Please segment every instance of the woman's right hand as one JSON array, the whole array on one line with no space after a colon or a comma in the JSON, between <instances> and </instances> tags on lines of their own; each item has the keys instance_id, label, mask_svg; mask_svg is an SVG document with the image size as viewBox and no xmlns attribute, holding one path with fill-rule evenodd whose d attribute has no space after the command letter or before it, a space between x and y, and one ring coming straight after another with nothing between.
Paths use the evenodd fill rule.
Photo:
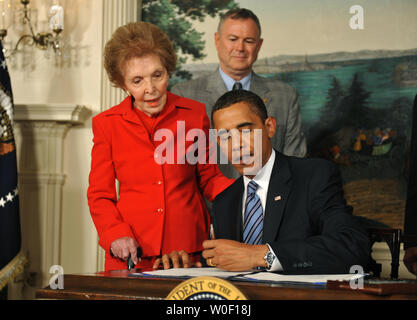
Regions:
<instances>
[{"instance_id":1,"label":"woman's right hand","mask_svg":"<svg viewBox=\"0 0 417 320\"><path fill-rule=\"evenodd\" d=\"M127 260L129 256L130 255L133 262L136 264L138 263L137 250L139 246L136 240L130 237L122 237L113 241L110 247L111 252L112 252L114 257L124 260Z\"/></svg>"},{"instance_id":2,"label":"woman's right hand","mask_svg":"<svg viewBox=\"0 0 417 320\"><path fill-rule=\"evenodd\" d=\"M161 258L157 258L154 263L153 268L154 269L158 269L159 265L161 265L162 264L165 270L172 268L185 268L198 267L202 267L202 265L200 261L193 262L190 256L187 252L183 250L179 251L173 250L172 252L168 254L164 254Z\"/></svg>"}]
</instances>

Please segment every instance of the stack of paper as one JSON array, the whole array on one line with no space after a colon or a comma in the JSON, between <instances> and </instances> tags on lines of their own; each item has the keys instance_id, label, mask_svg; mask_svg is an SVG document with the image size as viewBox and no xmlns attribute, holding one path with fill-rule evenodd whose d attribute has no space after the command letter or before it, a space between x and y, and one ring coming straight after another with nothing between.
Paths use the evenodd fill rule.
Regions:
<instances>
[{"instance_id":1,"label":"stack of paper","mask_svg":"<svg viewBox=\"0 0 417 320\"><path fill-rule=\"evenodd\" d=\"M265 282L291 282L300 283L325 284L328 280L341 281L349 281L358 279L364 276L363 274L345 274L311 275L286 275L269 272L259 272L255 271L239 272L231 272L225 271L215 268L176 268L178 269L159 270L132 274L132 276L147 276L177 278L189 278L201 276L208 276L231 279L242 280Z\"/></svg>"}]
</instances>

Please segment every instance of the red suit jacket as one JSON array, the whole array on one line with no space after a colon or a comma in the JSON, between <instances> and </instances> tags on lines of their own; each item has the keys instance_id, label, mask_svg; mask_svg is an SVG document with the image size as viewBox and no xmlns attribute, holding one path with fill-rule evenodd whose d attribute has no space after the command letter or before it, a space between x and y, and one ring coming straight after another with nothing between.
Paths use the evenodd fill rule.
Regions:
<instances>
[{"instance_id":1,"label":"red suit jacket","mask_svg":"<svg viewBox=\"0 0 417 320\"><path fill-rule=\"evenodd\" d=\"M205 135L207 158L209 153L209 120L205 112L205 106L197 101L177 96L168 92L166 107L156 120L153 130L149 133L133 108L131 98L127 98L120 104L94 117L92 125L94 135L91 168L87 196L91 214L99 235L99 244L106 250L105 270L126 269L126 263L110 256L109 252L111 244L116 239L127 236L135 238L142 248L144 258L169 253L173 250L184 250L190 253L202 251L202 243L209 235L210 217L202 193L211 201L234 181L223 176L215 164L191 164L184 159L185 151L197 140L185 141L187 134L193 129L200 129ZM158 156L171 160L174 153L175 163L158 164ZM118 200L115 185L116 178L120 184ZM154 151L166 149L162 154Z\"/></svg>"}]
</instances>

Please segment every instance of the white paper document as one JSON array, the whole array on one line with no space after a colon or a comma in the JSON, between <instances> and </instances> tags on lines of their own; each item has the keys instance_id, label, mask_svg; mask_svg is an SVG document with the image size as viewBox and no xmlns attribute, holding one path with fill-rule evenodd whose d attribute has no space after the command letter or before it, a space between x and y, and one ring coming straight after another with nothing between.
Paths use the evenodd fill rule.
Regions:
<instances>
[{"instance_id":1,"label":"white paper document","mask_svg":"<svg viewBox=\"0 0 417 320\"><path fill-rule=\"evenodd\" d=\"M364 276L363 274L335 274L313 275L285 275L268 272L260 272L262 273L252 274L247 276L248 278L260 281L286 282L291 282L310 283L314 284L325 283L330 280L337 281L346 281L355 280L360 278Z\"/></svg>"},{"instance_id":2,"label":"white paper document","mask_svg":"<svg viewBox=\"0 0 417 320\"><path fill-rule=\"evenodd\" d=\"M143 272L143 274L148 275L154 276L169 277L191 277L206 276L210 276L222 278L232 277L240 275L244 275L252 273L252 271L242 272L231 272L222 270L215 268L172 268L174 269L150 271L148 272Z\"/></svg>"},{"instance_id":3,"label":"white paper document","mask_svg":"<svg viewBox=\"0 0 417 320\"><path fill-rule=\"evenodd\" d=\"M249 280L265 282L291 282L300 283L325 284L328 280L345 281L355 280L365 276L362 274L341 274L319 275L286 275L269 272L258 272L254 273L253 271L241 272L231 272L225 271L215 268L176 268L178 269L159 270L132 274L139 276L147 276L180 278L187 277L209 276L223 278L240 277L244 279Z\"/></svg>"}]
</instances>

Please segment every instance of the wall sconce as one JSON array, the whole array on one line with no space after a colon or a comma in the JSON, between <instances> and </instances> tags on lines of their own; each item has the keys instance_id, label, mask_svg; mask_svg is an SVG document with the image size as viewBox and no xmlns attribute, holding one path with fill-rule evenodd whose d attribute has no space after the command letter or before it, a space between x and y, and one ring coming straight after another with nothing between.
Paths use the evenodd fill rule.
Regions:
<instances>
[{"instance_id":1,"label":"wall sconce","mask_svg":"<svg viewBox=\"0 0 417 320\"><path fill-rule=\"evenodd\" d=\"M63 46L60 36L64 28L64 12L63 7L59 4L59 0L52 0L48 15L49 19L49 25L52 32L43 32L35 33L31 19L31 9L29 6L31 0L20 0L20 2L23 6L23 8L19 10L14 10L13 4L14 0L0 0L0 40L2 41L7 35L7 31L13 23L15 19L16 12L20 12L20 23L28 26L30 33L21 35L13 49L8 55L8 57L18 52L20 44L27 44L33 46L33 45L42 50L47 50L48 48L52 48L56 55L61 55L61 50Z\"/></svg>"}]
</instances>

